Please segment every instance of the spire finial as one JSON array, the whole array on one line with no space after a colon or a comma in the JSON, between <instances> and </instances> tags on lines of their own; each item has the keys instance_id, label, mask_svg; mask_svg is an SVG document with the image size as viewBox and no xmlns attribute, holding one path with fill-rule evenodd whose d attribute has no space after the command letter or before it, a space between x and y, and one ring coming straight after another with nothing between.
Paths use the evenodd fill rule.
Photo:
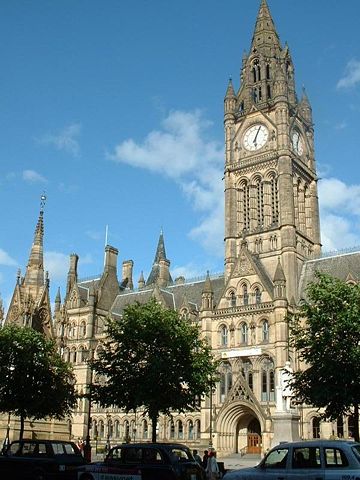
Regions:
<instances>
[{"instance_id":1,"label":"spire finial","mask_svg":"<svg viewBox=\"0 0 360 480\"><path fill-rule=\"evenodd\" d=\"M45 205L47 198L45 193L44 191L40 198L40 212L43 213Z\"/></svg>"}]
</instances>

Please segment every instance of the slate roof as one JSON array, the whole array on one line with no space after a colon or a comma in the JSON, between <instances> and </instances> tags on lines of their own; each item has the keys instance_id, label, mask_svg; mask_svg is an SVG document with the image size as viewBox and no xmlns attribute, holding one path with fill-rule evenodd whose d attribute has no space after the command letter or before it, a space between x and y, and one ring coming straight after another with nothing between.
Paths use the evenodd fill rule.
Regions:
<instances>
[{"instance_id":1,"label":"slate roof","mask_svg":"<svg viewBox=\"0 0 360 480\"><path fill-rule=\"evenodd\" d=\"M173 284L166 287L159 288L159 292L164 299L167 306L170 308L180 309L184 303L184 299L190 306L191 310L199 310L201 306L202 294L206 278L205 276L203 279L179 284ZM121 315L124 309L127 305L135 302L144 303L148 301L152 296L156 287L146 287L136 291L125 291L120 293L116 298L111 309L112 313L116 315ZM224 278L222 275L212 278L211 280L214 293L214 304L218 303L224 288Z\"/></svg>"},{"instance_id":2,"label":"slate roof","mask_svg":"<svg viewBox=\"0 0 360 480\"><path fill-rule=\"evenodd\" d=\"M356 252L342 253L331 256L308 261L304 264L300 278L299 293L300 298L306 298L306 286L311 282L315 280L315 274L317 271L331 275L345 281L349 278L349 274L356 282L360 281L360 251Z\"/></svg>"}]
</instances>

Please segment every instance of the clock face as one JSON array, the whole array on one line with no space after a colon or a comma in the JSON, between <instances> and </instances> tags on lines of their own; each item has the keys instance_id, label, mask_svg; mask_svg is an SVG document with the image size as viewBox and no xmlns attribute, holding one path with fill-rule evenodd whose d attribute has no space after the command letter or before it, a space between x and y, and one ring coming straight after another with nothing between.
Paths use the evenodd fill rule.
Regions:
<instances>
[{"instance_id":1,"label":"clock face","mask_svg":"<svg viewBox=\"0 0 360 480\"><path fill-rule=\"evenodd\" d=\"M244 135L243 144L246 149L250 151L255 151L261 149L266 143L268 139L269 134L268 130L264 125L260 124L255 124L246 130Z\"/></svg>"},{"instance_id":2,"label":"clock face","mask_svg":"<svg viewBox=\"0 0 360 480\"><path fill-rule=\"evenodd\" d=\"M294 150L297 154L301 156L303 154L304 150L304 145L302 137L299 131L295 130L296 131L293 131L291 138L292 146Z\"/></svg>"}]
</instances>

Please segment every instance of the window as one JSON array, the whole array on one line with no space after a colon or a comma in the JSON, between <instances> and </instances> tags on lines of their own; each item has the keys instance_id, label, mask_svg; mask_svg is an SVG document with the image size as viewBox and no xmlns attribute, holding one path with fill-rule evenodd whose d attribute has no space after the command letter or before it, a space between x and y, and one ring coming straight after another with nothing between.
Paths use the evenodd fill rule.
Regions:
<instances>
[{"instance_id":1,"label":"window","mask_svg":"<svg viewBox=\"0 0 360 480\"><path fill-rule=\"evenodd\" d=\"M230 305L231 307L235 307L236 305L236 296L234 292L232 291L230 294Z\"/></svg>"},{"instance_id":2,"label":"window","mask_svg":"<svg viewBox=\"0 0 360 480\"><path fill-rule=\"evenodd\" d=\"M324 448L325 462L326 468L332 468L343 467L348 466L348 462L346 457L342 450L337 448Z\"/></svg>"},{"instance_id":3,"label":"window","mask_svg":"<svg viewBox=\"0 0 360 480\"><path fill-rule=\"evenodd\" d=\"M103 420L100 420L98 423L98 434L99 438L104 438L105 431L104 424Z\"/></svg>"},{"instance_id":4,"label":"window","mask_svg":"<svg viewBox=\"0 0 360 480\"><path fill-rule=\"evenodd\" d=\"M179 420L177 423L178 437L179 439L183 439L184 437L183 425L182 421Z\"/></svg>"},{"instance_id":5,"label":"window","mask_svg":"<svg viewBox=\"0 0 360 480\"><path fill-rule=\"evenodd\" d=\"M248 184L244 182L242 186L241 192L242 194L242 202L243 224L243 229L245 230L249 230L250 228L250 199L249 188Z\"/></svg>"},{"instance_id":6,"label":"window","mask_svg":"<svg viewBox=\"0 0 360 480\"><path fill-rule=\"evenodd\" d=\"M278 191L277 180L275 177L271 177L271 201L272 219L272 223L275 224L278 222Z\"/></svg>"},{"instance_id":7,"label":"window","mask_svg":"<svg viewBox=\"0 0 360 480\"><path fill-rule=\"evenodd\" d=\"M244 321L240 326L240 343L245 344L249 343L248 342L248 326Z\"/></svg>"},{"instance_id":8,"label":"window","mask_svg":"<svg viewBox=\"0 0 360 480\"><path fill-rule=\"evenodd\" d=\"M200 420L196 420L195 423L195 439L199 439L200 438L201 430L201 425Z\"/></svg>"},{"instance_id":9,"label":"window","mask_svg":"<svg viewBox=\"0 0 360 480\"><path fill-rule=\"evenodd\" d=\"M275 401L275 381L274 364L272 360L269 358L265 359L262 365L261 376L262 381L261 384L261 401Z\"/></svg>"},{"instance_id":10,"label":"window","mask_svg":"<svg viewBox=\"0 0 360 480\"><path fill-rule=\"evenodd\" d=\"M243 285L243 303L244 305L248 305L249 301L248 296L248 292L247 285Z\"/></svg>"},{"instance_id":11,"label":"window","mask_svg":"<svg viewBox=\"0 0 360 480\"><path fill-rule=\"evenodd\" d=\"M320 418L318 417L313 417L311 422L312 428L312 438L317 439L315 438L320 438Z\"/></svg>"},{"instance_id":12,"label":"window","mask_svg":"<svg viewBox=\"0 0 360 480\"><path fill-rule=\"evenodd\" d=\"M321 468L320 451L320 447L303 447L301 448L294 448L292 462L292 466L294 469L315 468Z\"/></svg>"},{"instance_id":13,"label":"window","mask_svg":"<svg viewBox=\"0 0 360 480\"><path fill-rule=\"evenodd\" d=\"M257 207L257 220L258 228L262 228L264 221L264 203L263 198L264 200L263 184L259 178L256 184ZM261 91L259 87L259 89L259 94L262 94L260 93Z\"/></svg>"},{"instance_id":14,"label":"window","mask_svg":"<svg viewBox=\"0 0 360 480\"><path fill-rule=\"evenodd\" d=\"M344 436L344 425L343 418L341 417L337 419L337 435L339 438L343 438Z\"/></svg>"},{"instance_id":15,"label":"window","mask_svg":"<svg viewBox=\"0 0 360 480\"><path fill-rule=\"evenodd\" d=\"M257 286L255 289L255 302L256 304L260 304L261 302L261 292L259 288Z\"/></svg>"},{"instance_id":16,"label":"window","mask_svg":"<svg viewBox=\"0 0 360 480\"><path fill-rule=\"evenodd\" d=\"M226 397L232 386L232 372L231 365L227 362L222 364L219 370L220 370L220 402L224 402Z\"/></svg>"},{"instance_id":17,"label":"window","mask_svg":"<svg viewBox=\"0 0 360 480\"><path fill-rule=\"evenodd\" d=\"M264 342L268 342L269 340L269 323L267 320L263 320L262 325L262 341Z\"/></svg>"},{"instance_id":18,"label":"window","mask_svg":"<svg viewBox=\"0 0 360 480\"><path fill-rule=\"evenodd\" d=\"M270 66L268 63L266 66L266 79L268 79L269 81L270 77Z\"/></svg>"},{"instance_id":19,"label":"window","mask_svg":"<svg viewBox=\"0 0 360 480\"><path fill-rule=\"evenodd\" d=\"M173 439L175 438L175 426L173 421L171 421L170 424L170 438Z\"/></svg>"},{"instance_id":20,"label":"window","mask_svg":"<svg viewBox=\"0 0 360 480\"><path fill-rule=\"evenodd\" d=\"M148 437L148 423L145 419L143 422L142 429L142 437L145 439L149 438Z\"/></svg>"},{"instance_id":21,"label":"window","mask_svg":"<svg viewBox=\"0 0 360 480\"><path fill-rule=\"evenodd\" d=\"M193 440L194 438L194 429L193 422L190 420L188 423L188 438L189 440Z\"/></svg>"},{"instance_id":22,"label":"window","mask_svg":"<svg viewBox=\"0 0 360 480\"><path fill-rule=\"evenodd\" d=\"M120 425L119 420L115 420L114 423L114 437L116 438L120 438Z\"/></svg>"},{"instance_id":23,"label":"window","mask_svg":"<svg viewBox=\"0 0 360 480\"><path fill-rule=\"evenodd\" d=\"M228 329L227 327L223 325L221 328L220 333L220 345L225 347L226 346L228 345Z\"/></svg>"},{"instance_id":24,"label":"window","mask_svg":"<svg viewBox=\"0 0 360 480\"><path fill-rule=\"evenodd\" d=\"M285 469L288 455L288 449L282 448L278 448L278 449L271 451L264 461L264 464L265 468Z\"/></svg>"},{"instance_id":25,"label":"window","mask_svg":"<svg viewBox=\"0 0 360 480\"><path fill-rule=\"evenodd\" d=\"M243 360L241 372L243 376L247 382L250 389L251 390L253 391L253 378L252 365L251 361L247 359L248 360Z\"/></svg>"},{"instance_id":26,"label":"window","mask_svg":"<svg viewBox=\"0 0 360 480\"><path fill-rule=\"evenodd\" d=\"M81 333L82 337L86 337L86 322L82 322L81 327Z\"/></svg>"}]
</instances>

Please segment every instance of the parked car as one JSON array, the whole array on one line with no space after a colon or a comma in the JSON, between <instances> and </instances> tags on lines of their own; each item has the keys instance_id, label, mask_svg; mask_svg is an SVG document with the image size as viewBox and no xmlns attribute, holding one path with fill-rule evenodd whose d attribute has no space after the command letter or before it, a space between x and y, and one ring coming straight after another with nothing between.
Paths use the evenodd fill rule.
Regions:
<instances>
[{"instance_id":1,"label":"parked car","mask_svg":"<svg viewBox=\"0 0 360 480\"><path fill-rule=\"evenodd\" d=\"M360 480L360 443L348 441L328 440L315 440L290 443L282 443L272 449L256 467L243 469L229 472L224 476L224 480L272 480L276 479L289 480Z\"/></svg>"},{"instance_id":2,"label":"parked car","mask_svg":"<svg viewBox=\"0 0 360 480\"><path fill-rule=\"evenodd\" d=\"M119 445L111 448L104 461L86 465L78 469L78 480L100 480L104 479L121 480L205 480L205 473L203 469L194 459L189 449L185 446L181 444L167 443L134 443Z\"/></svg>"},{"instance_id":3,"label":"parked car","mask_svg":"<svg viewBox=\"0 0 360 480\"><path fill-rule=\"evenodd\" d=\"M5 480L9 479L14 480L69 480L76 479L77 467L86 463L79 449L74 443L70 442L54 440L25 440L12 442L0 458L0 478Z\"/></svg>"}]
</instances>

